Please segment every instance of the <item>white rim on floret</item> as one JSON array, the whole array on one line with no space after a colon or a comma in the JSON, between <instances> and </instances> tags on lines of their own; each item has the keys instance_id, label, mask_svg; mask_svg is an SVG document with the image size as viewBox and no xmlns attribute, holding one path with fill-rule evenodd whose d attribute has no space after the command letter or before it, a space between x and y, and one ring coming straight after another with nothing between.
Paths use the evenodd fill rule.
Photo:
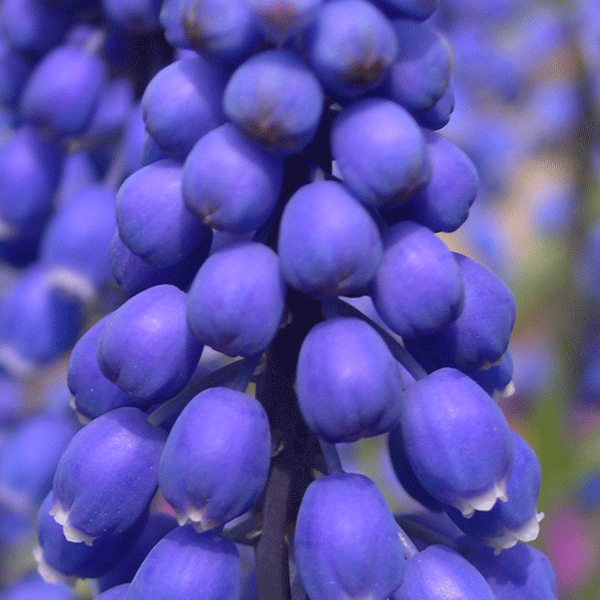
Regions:
<instances>
[{"instance_id":1,"label":"white rim on floret","mask_svg":"<svg viewBox=\"0 0 600 600\"><path fill-rule=\"evenodd\" d=\"M470 518L476 510L486 512L492 509L497 500L507 502L508 498L506 489L507 485L506 477L498 482L494 482L494 486L480 495L468 498L457 498L453 504L461 513L466 518Z\"/></svg>"},{"instance_id":2,"label":"white rim on floret","mask_svg":"<svg viewBox=\"0 0 600 600\"><path fill-rule=\"evenodd\" d=\"M67 541L74 543L80 543L82 542L89 546L92 546L93 542L98 537L88 535L72 525L69 520L70 511L63 508L59 501L55 500L55 501L50 511L50 514L58 524L62 526L64 536Z\"/></svg>"},{"instance_id":3,"label":"white rim on floret","mask_svg":"<svg viewBox=\"0 0 600 600\"><path fill-rule=\"evenodd\" d=\"M76 405L75 396L71 396L69 404L70 407L74 412L77 419L82 425L86 425L93 420L79 412Z\"/></svg>"},{"instance_id":4,"label":"white rim on floret","mask_svg":"<svg viewBox=\"0 0 600 600\"><path fill-rule=\"evenodd\" d=\"M503 353L496 361L492 362L485 361L477 370L481 371L485 371L490 369L490 368L494 366L498 366L502 361L504 357Z\"/></svg>"},{"instance_id":5,"label":"white rim on floret","mask_svg":"<svg viewBox=\"0 0 600 600\"><path fill-rule=\"evenodd\" d=\"M52 584L57 584L64 583L72 587L77 583L77 576L67 576L61 573L46 563L43 556L43 549L39 546L37 546L32 549L32 554L38 565L37 569L39 574L45 582Z\"/></svg>"},{"instance_id":6,"label":"white rim on floret","mask_svg":"<svg viewBox=\"0 0 600 600\"><path fill-rule=\"evenodd\" d=\"M205 509L201 509L193 507L188 507L186 513L177 513L177 520L179 525L181 526L189 524L199 533L213 529L219 525L219 523L205 518L204 513Z\"/></svg>"},{"instance_id":7,"label":"white rim on floret","mask_svg":"<svg viewBox=\"0 0 600 600\"><path fill-rule=\"evenodd\" d=\"M502 536L491 538L486 538L485 543L494 548L494 554L497 555L503 550L510 548L520 542L531 542L538 538L540 528L539 524L544 516L544 512L536 514L522 526L515 530L510 530L504 527Z\"/></svg>"},{"instance_id":8,"label":"white rim on floret","mask_svg":"<svg viewBox=\"0 0 600 600\"><path fill-rule=\"evenodd\" d=\"M73 296L86 303L92 302L96 294L96 290L91 281L80 273L66 267L54 267L48 273L46 277L47 283L52 286L63 291L69 295Z\"/></svg>"},{"instance_id":9,"label":"white rim on floret","mask_svg":"<svg viewBox=\"0 0 600 600\"><path fill-rule=\"evenodd\" d=\"M512 380L511 380L504 389L500 390L494 390L493 395L494 400L498 401L503 399L508 398L514 395L516 391L516 388Z\"/></svg>"}]
</instances>

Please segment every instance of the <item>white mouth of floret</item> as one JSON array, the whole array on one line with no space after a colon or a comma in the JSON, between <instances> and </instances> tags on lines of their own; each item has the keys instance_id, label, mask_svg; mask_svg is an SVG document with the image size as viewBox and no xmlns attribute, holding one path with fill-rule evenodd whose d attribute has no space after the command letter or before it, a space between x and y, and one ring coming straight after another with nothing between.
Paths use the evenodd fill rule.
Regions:
<instances>
[{"instance_id":1,"label":"white mouth of floret","mask_svg":"<svg viewBox=\"0 0 600 600\"><path fill-rule=\"evenodd\" d=\"M92 546L93 542L98 537L88 535L72 525L69 520L70 511L63 508L59 501L55 501L50 511L50 514L58 524L62 526L63 534L66 540L73 543L84 543L89 546Z\"/></svg>"}]
</instances>

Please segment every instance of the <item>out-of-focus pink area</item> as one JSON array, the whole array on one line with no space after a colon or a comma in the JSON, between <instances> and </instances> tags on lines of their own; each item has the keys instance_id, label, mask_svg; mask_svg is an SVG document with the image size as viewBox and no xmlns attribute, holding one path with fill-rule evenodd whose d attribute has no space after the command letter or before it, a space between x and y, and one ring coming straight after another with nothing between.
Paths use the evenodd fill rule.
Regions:
<instances>
[{"instance_id":1,"label":"out-of-focus pink area","mask_svg":"<svg viewBox=\"0 0 600 600\"><path fill-rule=\"evenodd\" d=\"M569 503L561 506L550 514L544 520L544 551L555 568L557 577L559 596L565 599L588 583L595 573L600 555L597 531L592 527L588 516L574 505Z\"/></svg>"}]
</instances>

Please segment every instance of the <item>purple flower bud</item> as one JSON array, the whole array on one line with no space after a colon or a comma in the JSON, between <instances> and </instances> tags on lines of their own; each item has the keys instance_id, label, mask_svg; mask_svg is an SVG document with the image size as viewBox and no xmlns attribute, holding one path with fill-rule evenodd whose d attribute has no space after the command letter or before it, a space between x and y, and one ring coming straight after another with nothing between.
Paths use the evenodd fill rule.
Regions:
<instances>
[{"instance_id":1,"label":"purple flower bud","mask_svg":"<svg viewBox=\"0 0 600 600\"><path fill-rule=\"evenodd\" d=\"M174 286L165 284L148 288L128 300L109 316L98 340L98 363L103 374L127 393L144 400L159 400L168 398L176 394L187 384L201 356L202 346L188 328L186 318L187 295Z\"/></svg>"},{"instance_id":2,"label":"purple flower bud","mask_svg":"<svg viewBox=\"0 0 600 600\"><path fill-rule=\"evenodd\" d=\"M256 19L263 34L270 41L277 44L282 44L301 32L315 17L323 0L289 0L285 2L278 0L250 0L249 4L256 15Z\"/></svg>"},{"instance_id":3,"label":"purple flower bud","mask_svg":"<svg viewBox=\"0 0 600 600\"><path fill-rule=\"evenodd\" d=\"M370 214L344 186L334 181L320 181L301 186L286 204L279 228L278 250L284 275L291 286L308 295L319 298L330 298L339 295L351 295L363 289L373 277L381 260L382 244L378 229Z\"/></svg>"},{"instance_id":4,"label":"purple flower bud","mask_svg":"<svg viewBox=\"0 0 600 600\"><path fill-rule=\"evenodd\" d=\"M271 449L269 423L264 409L257 400L243 393L223 387L216 387L205 390L192 399L179 416L169 435L160 461L159 480L161 490L165 498L178 513L180 524L190 522L198 530L210 529L222 525L245 512L256 502L266 483L269 469Z\"/></svg>"},{"instance_id":5,"label":"purple flower bud","mask_svg":"<svg viewBox=\"0 0 600 600\"><path fill-rule=\"evenodd\" d=\"M176 45L181 46L180 41L185 41L200 54L219 64L227 66L236 66L260 44L261 36L256 19L249 2L245 0L204 0L200 2L193 0L179 0L178 20L180 24L178 29L175 25L173 33L179 39L183 33L184 40L178 39Z\"/></svg>"},{"instance_id":6,"label":"purple flower bud","mask_svg":"<svg viewBox=\"0 0 600 600\"><path fill-rule=\"evenodd\" d=\"M404 555L398 532L398 527L382 494L371 480L361 474L343 474L319 478L310 484L302 500L298 514L294 539L297 568L306 592L311 599L326 600L345 600L349 598L368 598L372 600L387 600L402 582L404 567Z\"/></svg>"},{"instance_id":7,"label":"purple flower bud","mask_svg":"<svg viewBox=\"0 0 600 600\"><path fill-rule=\"evenodd\" d=\"M409 221L402 221L388 229L384 237L384 255L371 285L371 295L378 314L393 331L404 338L408 338L429 333L456 320L463 309L464 293L463 277L454 256L443 242L426 227Z\"/></svg>"},{"instance_id":8,"label":"purple flower bud","mask_svg":"<svg viewBox=\"0 0 600 600\"><path fill-rule=\"evenodd\" d=\"M148 133L162 149L181 160L185 158L196 142L205 134L225 121L221 105L221 100L226 80L225 72L219 67L196 55L192 57L176 61L159 71L149 83L142 98L143 117Z\"/></svg>"},{"instance_id":9,"label":"purple flower bud","mask_svg":"<svg viewBox=\"0 0 600 600\"><path fill-rule=\"evenodd\" d=\"M470 563L454 550L442 545L431 545L406 561L404 581L393 595L390 600L445 600L449 598L453 600L497 600L483 576Z\"/></svg>"},{"instance_id":10,"label":"purple flower bud","mask_svg":"<svg viewBox=\"0 0 600 600\"><path fill-rule=\"evenodd\" d=\"M465 298L463 311L454 322L432 333L406 340L406 347L428 372L444 367L454 367L465 372L488 367L498 361L507 350L511 332L516 316L515 302L510 290L499 278L486 268L468 257L455 253L465 284Z\"/></svg>"},{"instance_id":11,"label":"purple flower bud","mask_svg":"<svg viewBox=\"0 0 600 600\"><path fill-rule=\"evenodd\" d=\"M51 489L55 469L63 452L78 429L77 424L72 418L56 414L39 414L23 423L15 430L2 450L0 457L0 501L15 511L26 512L39 505Z\"/></svg>"},{"instance_id":12,"label":"purple flower bud","mask_svg":"<svg viewBox=\"0 0 600 600\"><path fill-rule=\"evenodd\" d=\"M304 45L311 65L325 87L335 96L348 98L360 96L378 87L383 81L391 64L397 56L399 43L393 27L384 14L370 2L363 0L337 0L323 3L318 12L316 18L306 31L304 37Z\"/></svg>"},{"instance_id":13,"label":"purple flower bud","mask_svg":"<svg viewBox=\"0 0 600 600\"><path fill-rule=\"evenodd\" d=\"M403 108L390 100L379 98L366 98L352 103L341 111L334 121L331 130L331 146L333 157L345 183L364 204L375 206L392 206L404 203L414 193L426 185L431 176L431 167L423 134L413 117Z\"/></svg>"},{"instance_id":14,"label":"purple flower bud","mask_svg":"<svg viewBox=\"0 0 600 600\"><path fill-rule=\"evenodd\" d=\"M498 498L506 500L506 484L512 466L513 454L510 430L502 411L489 395L467 376L454 369L442 368L406 389L402 410L401 425L405 451L415 474L425 489L436 499L456 507L467 518L476 510L490 510Z\"/></svg>"},{"instance_id":15,"label":"purple flower bud","mask_svg":"<svg viewBox=\"0 0 600 600\"><path fill-rule=\"evenodd\" d=\"M425 24L418 23L411 19L394 19L393 26L400 43L400 51L396 59L391 65L384 89L387 96L411 112L428 110L441 98L450 80L451 58L449 45L440 34Z\"/></svg>"},{"instance_id":16,"label":"purple flower bud","mask_svg":"<svg viewBox=\"0 0 600 600\"><path fill-rule=\"evenodd\" d=\"M351 318L337 318L318 324L312 328L303 342L298 359L296 383L299 406L308 425L316 434L331 443L351 442L361 438L375 436L390 430L399 421L402 384L396 363L386 344L375 330L362 320Z\"/></svg>"},{"instance_id":17,"label":"purple flower bud","mask_svg":"<svg viewBox=\"0 0 600 600\"><path fill-rule=\"evenodd\" d=\"M301 60L297 54L288 50L273 49L264 51L254 55L239 66L230 77L223 95L223 105L226 116L248 135L263 144L279 156L288 155L301 150L311 141L319 126L324 100L322 89L313 71Z\"/></svg>"},{"instance_id":18,"label":"purple flower bud","mask_svg":"<svg viewBox=\"0 0 600 600\"><path fill-rule=\"evenodd\" d=\"M430 181L424 188L409 198L406 204L396 208L382 210L382 216L389 224L404 220L417 222L435 231L453 232L467 220L470 208L475 200L478 189L478 178L476 168L466 154L451 141L434 132L424 132L432 169Z\"/></svg>"},{"instance_id":19,"label":"purple flower bud","mask_svg":"<svg viewBox=\"0 0 600 600\"><path fill-rule=\"evenodd\" d=\"M506 487L508 501L498 502L487 512L476 511L470 518L466 519L455 508L447 507L447 512L450 517L464 532L494 548L497 552L513 546L519 541L529 542L535 540L539 532L539 525L544 513L537 513L536 507L541 481L541 468L536 454L526 442L517 433L511 432L514 454L513 466Z\"/></svg>"},{"instance_id":20,"label":"purple flower bud","mask_svg":"<svg viewBox=\"0 0 600 600\"><path fill-rule=\"evenodd\" d=\"M128 248L151 265L160 268L171 267L179 263L199 248L209 246L212 238L212 232L184 203L181 186L183 167L180 163L170 159L163 159L138 169L122 183L117 194L116 207L116 216L120 238Z\"/></svg>"},{"instance_id":21,"label":"purple flower bud","mask_svg":"<svg viewBox=\"0 0 600 600\"><path fill-rule=\"evenodd\" d=\"M0 146L0 215L4 229L8 226L8 233L13 234L21 228L25 229L45 218L51 210L54 193L59 182L63 157L62 147L54 140L49 139L32 126L23 124L7 139Z\"/></svg>"},{"instance_id":22,"label":"purple flower bud","mask_svg":"<svg viewBox=\"0 0 600 600\"><path fill-rule=\"evenodd\" d=\"M256 242L241 242L228 245L209 256L198 272L189 292L188 309L188 324L200 341L218 351L231 356L249 356L262 352L269 344L277 332L283 314L286 289L278 257L269 247Z\"/></svg>"},{"instance_id":23,"label":"purple flower bud","mask_svg":"<svg viewBox=\"0 0 600 600\"><path fill-rule=\"evenodd\" d=\"M496 555L491 548L479 545L472 547L466 555L467 559L481 572L490 586L497 600L557 600L557 584L554 570L549 560L542 552L520 541L517 545Z\"/></svg>"},{"instance_id":24,"label":"purple flower bud","mask_svg":"<svg viewBox=\"0 0 600 600\"><path fill-rule=\"evenodd\" d=\"M62 527L68 541L91 544L95 538L107 535L116 535L130 528L146 510L158 487L158 463L164 444L165 432L148 424L142 410L131 407L122 407L104 414L88 424L74 436L63 454L57 467L54 482L54 502L51 513Z\"/></svg>"},{"instance_id":25,"label":"purple flower bud","mask_svg":"<svg viewBox=\"0 0 600 600\"><path fill-rule=\"evenodd\" d=\"M99 337L106 323L107 317L104 317L92 326L77 342L70 353L68 365L67 380L70 391L73 395L72 404L80 417L91 420L110 410L123 406L143 406L145 402L128 394L104 376L100 369L97 358L97 347Z\"/></svg>"},{"instance_id":26,"label":"purple flower bud","mask_svg":"<svg viewBox=\"0 0 600 600\"><path fill-rule=\"evenodd\" d=\"M239 555L234 543L212 531L198 533L190 526L176 528L155 545L138 570L125 596L125 600L147 600L151 598L171 599L192 598L196 600L239 600L241 593L241 585L242 575Z\"/></svg>"}]
</instances>

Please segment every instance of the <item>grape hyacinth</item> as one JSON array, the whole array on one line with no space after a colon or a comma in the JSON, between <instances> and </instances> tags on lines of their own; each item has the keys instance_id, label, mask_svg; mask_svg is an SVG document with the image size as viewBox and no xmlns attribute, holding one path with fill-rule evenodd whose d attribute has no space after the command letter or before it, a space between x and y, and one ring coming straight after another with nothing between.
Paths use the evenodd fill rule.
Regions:
<instances>
[{"instance_id":1,"label":"grape hyacinth","mask_svg":"<svg viewBox=\"0 0 600 600\"><path fill-rule=\"evenodd\" d=\"M532 449L512 431L493 396L509 388L513 369L507 350L515 318L515 302L507 286L483 265L451 248L435 234L457 230L467 221L480 184L475 166L461 149L437 130L449 120L454 103L450 46L430 18L439 6L437 0L4 0L0 6L0 96L9 111L7 133L0 138L0 252L23 270L0 301L0 365L14 378L27 376L71 350L66 369L70 406L84 424L80 429L64 414L31 419L0 447L0 502L38 513L36 560L47 581L90 579L88 594L102 600L306 600L443 600L451 588L455 598L485 600L538 585L540 600L556 600L550 566L526 544L538 534L539 463ZM412 497L456 535L444 537L432 526L410 527L409 503L395 511L374 479L344 466L335 445L384 435L398 480ZM500 577L519 569L492 551L528 553L532 569L508 586ZM16 456L27 442L36 461ZM14 74L4 67L14 53Z\"/></svg>"}]
</instances>

